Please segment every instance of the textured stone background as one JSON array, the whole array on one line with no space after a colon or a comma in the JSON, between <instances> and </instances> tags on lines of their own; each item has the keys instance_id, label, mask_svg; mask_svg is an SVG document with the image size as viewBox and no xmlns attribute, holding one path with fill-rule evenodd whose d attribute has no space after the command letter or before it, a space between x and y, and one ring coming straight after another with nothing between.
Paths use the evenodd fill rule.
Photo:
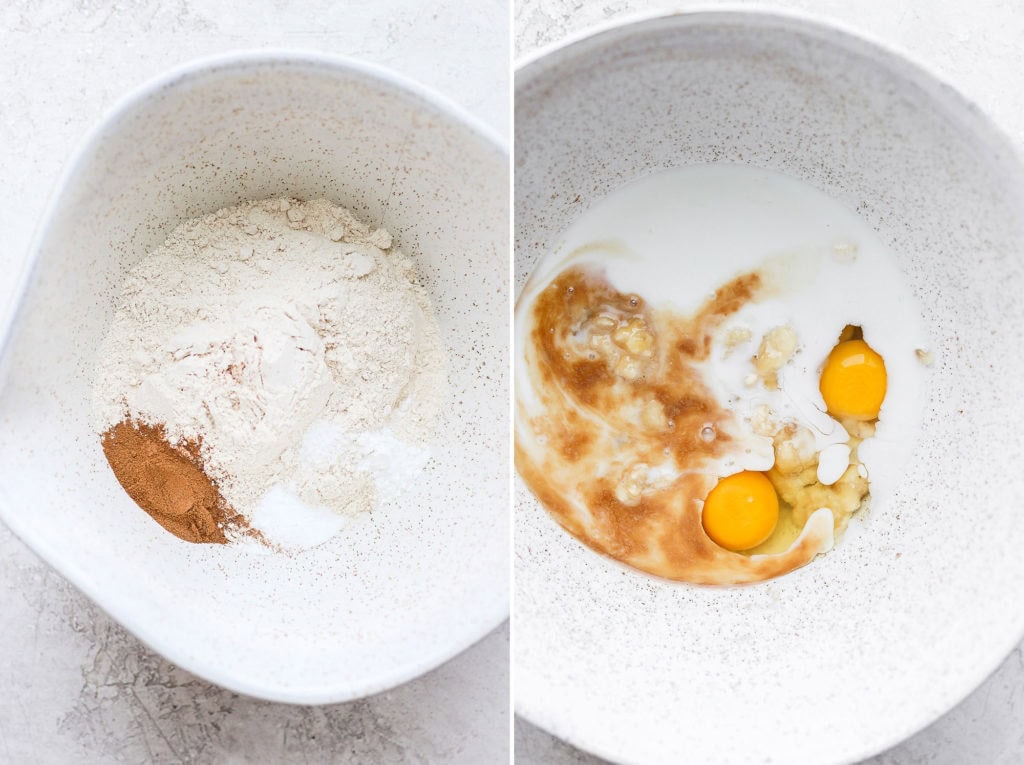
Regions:
<instances>
[{"instance_id":1,"label":"textured stone background","mask_svg":"<svg viewBox=\"0 0 1024 765\"><path fill-rule=\"evenodd\" d=\"M318 708L289 707L250 700L210 686L173 667L136 642L0 527L0 763L469 762L502 762L507 758L507 625L447 665L394 691L352 704ZM123 92L169 67L195 57L236 48L297 47L356 56L402 70L455 99L504 133L508 122L507 9L503 0L303 0L120 0L6 0L0 6L0 270L0 306L6 301L34 226L61 167L81 136ZM1024 141L1024 103L1019 84L1024 65L1024 18L1016 2L940 0L791 0L774 4L841 21L907 51L980 104L1017 142ZM978 763L1008 764L1024 761L1024 653L1019 647L993 676L953 712L902 745L872 761L878 765ZM569 33L623 13L693 4L618 0L515 0L516 52L522 56ZM516 726L517 760L526 763L592 763L596 761L522 722Z\"/></svg>"},{"instance_id":2,"label":"textured stone background","mask_svg":"<svg viewBox=\"0 0 1024 765\"><path fill-rule=\"evenodd\" d=\"M711 7L769 7L802 12L818 19L833 20L907 53L976 102L1021 146L1024 142L1024 96L1021 89L1024 66L1024 12L1015 0L778 0L770 4L753 1L666 2L662 0L515 0L514 20L517 56L521 57L602 22L636 13ZM954 710L922 732L889 751L867 762L871 765L1008 765L1024 762L1024 645L1018 646L991 678ZM524 765L596 765L602 761L581 752L520 719L515 720L515 760Z\"/></svg>"},{"instance_id":3,"label":"textured stone background","mask_svg":"<svg viewBox=\"0 0 1024 765\"><path fill-rule=\"evenodd\" d=\"M429 762L496 763L509 760L508 624L446 665L396 690L350 704L316 708L291 707L255 701L211 686L174 667L138 643L24 547L6 528L0 526L0 763L50 765L70 763L222 763ZM63 164L86 130L126 91L170 67L196 57L238 48L281 47L312 49L357 57L405 72L454 99L505 135L508 131L508 7L505 0L137 0L4 0L0 5L0 275L0 308L6 302L35 225Z\"/></svg>"}]
</instances>

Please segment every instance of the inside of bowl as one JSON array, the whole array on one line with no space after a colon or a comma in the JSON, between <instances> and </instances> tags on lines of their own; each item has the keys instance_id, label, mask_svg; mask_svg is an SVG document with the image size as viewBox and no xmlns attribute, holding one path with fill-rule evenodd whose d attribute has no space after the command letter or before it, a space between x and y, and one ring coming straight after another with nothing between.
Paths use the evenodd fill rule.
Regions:
<instances>
[{"instance_id":1,"label":"inside of bowl","mask_svg":"<svg viewBox=\"0 0 1024 765\"><path fill-rule=\"evenodd\" d=\"M499 622L507 611L507 230L508 182L506 153L446 108L387 77L338 63L268 57L218 64L183 74L117 111L85 149L44 226L35 270L7 350L8 381L0 399L0 459L4 518L31 546L134 632L186 668L245 692L300 702L339 700L375 691L422 672L465 647ZM386 504L316 550L290 557L240 545L188 545L164 531L128 498L109 469L89 417L95 353L113 312L124 273L181 221L240 201L270 197L327 198L393 233L398 246L413 256L434 304L448 357L449 392L426 473L400 504Z\"/></svg>"},{"instance_id":2,"label":"inside of bowl","mask_svg":"<svg viewBox=\"0 0 1024 765\"><path fill-rule=\"evenodd\" d=\"M1019 639L1024 623L1019 594L1024 583L1024 520L1014 505L1024 412L1018 405L1016 347L1024 322L1020 293L1024 172L1008 143L961 97L897 57L839 32L791 19L766 15L712 13L661 18L620 27L568 46L526 66L516 77L515 275L518 288L573 220L616 187L667 168L708 163L748 164L778 170L823 190L867 221L891 248L918 304L937 361L929 376L923 433L896 493L856 520L837 548L800 571L767 583L736 589L705 589L656 580L602 559L564 533L520 484L516 512L516 629L517 705L538 724L612 759L643 760L826 762L869 754L908 735L968 693Z\"/></svg>"}]
</instances>

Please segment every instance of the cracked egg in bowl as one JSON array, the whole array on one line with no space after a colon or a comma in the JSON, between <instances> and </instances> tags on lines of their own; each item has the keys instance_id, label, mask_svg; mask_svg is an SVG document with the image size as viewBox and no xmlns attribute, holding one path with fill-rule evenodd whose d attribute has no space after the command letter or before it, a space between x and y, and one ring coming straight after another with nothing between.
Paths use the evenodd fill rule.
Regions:
<instances>
[{"instance_id":1,"label":"cracked egg in bowl","mask_svg":"<svg viewBox=\"0 0 1024 765\"><path fill-rule=\"evenodd\" d=\"M722 585L755 582L786 574L840 544L849 522L894 486L921 424L920 399L929 357L914 298L881 239L853 213L808 184L771 171L742 166L706 165L664 171L620 187L577 219L554 250L536 266L516 305L516 465L522 479L563 528L592 549L642 571L675 580Z\"/></svg>"},{"instance_id":2,"label":"cracked egg in bowl","mask_svg":"<svg viewBox=\"0 0 1024 765\"><path fill-rule=\"evenodd\" d=\"M517 715L611 762L859 762L919 730L978 686L1024 635L1024 522L1018 461L1024 429L1016 349L1023 329L1024 164L982 114L948 87L894 53L831 27L773 14L737 11L673 14L617 25L527 60L516 73L514 432L517 470L514 547L515 699Z\"/></svg>"}]
</instances>

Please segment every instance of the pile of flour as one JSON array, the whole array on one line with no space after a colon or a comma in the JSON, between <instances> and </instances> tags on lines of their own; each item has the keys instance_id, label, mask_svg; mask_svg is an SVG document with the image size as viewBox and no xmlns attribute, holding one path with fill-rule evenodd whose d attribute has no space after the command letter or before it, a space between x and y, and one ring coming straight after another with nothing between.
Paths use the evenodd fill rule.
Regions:
<instances>
[{"instance_id":1,"label":"pile of flour","mask_svg":"<svg viewBox=\"0 0 1024 765\"><path fill-rule=\"evenodd\" d=\"M163 425L169 440L200 442L204 471L215 481L224 499L273 545L287 551L316 546L340 530L347 516L373 509L378 493L408 482L429 458L426 445L446 390L445 361L432 308L411 260L392 247L392 238L384 229L371 230L346 210L323 200L276 199L244 203L182 224L155 250L128 272L117 313L101 347L94 388L95 423L100 433L125 420Z\"/></svg>"}]
</instances>

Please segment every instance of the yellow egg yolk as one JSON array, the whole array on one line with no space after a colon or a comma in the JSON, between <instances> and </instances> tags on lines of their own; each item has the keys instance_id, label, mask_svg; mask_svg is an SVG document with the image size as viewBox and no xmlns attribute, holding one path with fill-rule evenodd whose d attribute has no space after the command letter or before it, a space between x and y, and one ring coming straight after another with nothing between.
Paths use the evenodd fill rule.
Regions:
<instances>
[{"instance_id":1,"label":"yellow egg yolk","mask_svg":"<svg viewBox=\"0 0 1024 765\"><path fill-rule=\"evenodd\" d=\"M838 418L849 418L864 421L877 420L887 387L887 375L883 358L862 339L852 339L838 343L831 351L823 367L819 387L829 413Z\"/></svg>"},{"instance_id":2,"label":"yellow egg yolk","mask_svg":"<svg viewBox=\"0 0 1024 765\"><path fill-rule=\"evenodd\" d=\"M702 517L703 527L710 538L721 547L736 552L750 549L763 543L769 538L777 525L779 513L779 500L773 485L762 472L745 471L722 478L711 491L705 500Z\"/></svg>"}]
</instances>

